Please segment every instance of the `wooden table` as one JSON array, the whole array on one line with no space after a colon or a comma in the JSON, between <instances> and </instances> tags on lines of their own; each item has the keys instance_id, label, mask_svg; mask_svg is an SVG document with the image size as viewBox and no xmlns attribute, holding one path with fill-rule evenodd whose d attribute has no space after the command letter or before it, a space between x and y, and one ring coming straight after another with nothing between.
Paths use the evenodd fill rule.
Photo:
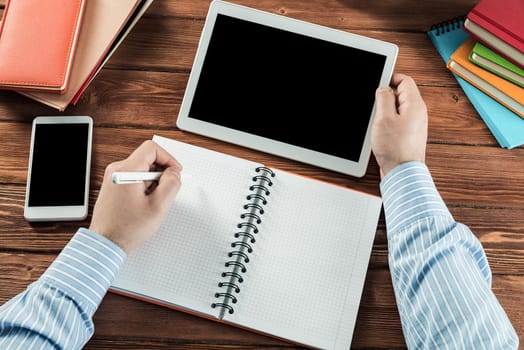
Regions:
<instances>
[{"instance_id":1,"label":"wooden table","mask_svg":"<svg viewBox=\"0 0 524 350\"><path fill-rule=\"evenodd\" d=\"M156 0L77 104L61 113L13 92L0 91L0 303L4 303L38 278L69 240L79 225L88 226L89 220L79 222L28 224L23 218L23 211L31 122L36 115L91 115L95 122L90 202L90 214L107 164L125 157L144 140L158 134L264 163L304 175L379 195L379 173L377 164L372 157L366 177L358 179L180 131L174 126L210 0ZM520 336L524 333L524 148L509 150L500 148L430 43L426 32L432 24L469 11L476 0L395 0L317 0L313 1L235 0L236 2L283 15L396 43L400 49L396 70L414 76L429 109L429 143L427 149L427 161L437 186L455 218L469 226L484 245L493 273L493 288ZM95 334L86 349L169 349L173 348L204 349L296 348L290 344L197 317L109 293L94 316ZM382 216L377 232L353 342L354 349L404 349L405 345L388 269L386 231ZM5 0L0 0L1 15Z\"/></svg>"}]
</instances>

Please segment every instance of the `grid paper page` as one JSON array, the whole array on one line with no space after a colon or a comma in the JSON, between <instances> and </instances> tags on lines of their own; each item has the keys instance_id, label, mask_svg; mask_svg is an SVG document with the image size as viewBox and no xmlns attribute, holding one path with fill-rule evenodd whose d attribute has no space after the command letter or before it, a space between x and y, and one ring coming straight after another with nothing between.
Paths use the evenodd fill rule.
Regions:
<instances>
[{"instance_id":1,"label":"grid paper page","mask_svg":"<svg viewBox=\"0 0 524 350\"><path fill-rule=\"evenodd\" d=\"M218 315L218 310L212 309L210 305L216 301L214 296L224 268L223 262L231 247L232 236L235 231L254 169L260 164L160 137L155 136L153 140L171 153L183 166L183 172L191 174L192 178L185 180L164 223L156 234L136 251L131 253L112 286L113 289L141 296L158 302L214 316Z\"/></svg>"},{"instance_id":2,"label":"grid paper page","mask_svg":"<svg viewBox=\"0 0 524 350\"><path fill-rule=\"evenodd\" d=\"M260 232L252 255L254 262L246 279L241 302L235 306L235 313L226 320L307 345L325 349L349 349L371 251L381 207L380 198L273 169L276 174L267 207L267 215L260 227Z\"/></svg>"}]
</instances>

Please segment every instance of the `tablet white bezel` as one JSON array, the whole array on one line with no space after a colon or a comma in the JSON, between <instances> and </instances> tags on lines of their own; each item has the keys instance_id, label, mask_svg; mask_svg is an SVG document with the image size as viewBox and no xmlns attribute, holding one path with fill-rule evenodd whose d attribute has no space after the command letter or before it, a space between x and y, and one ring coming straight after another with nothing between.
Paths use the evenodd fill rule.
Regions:
<instances>
[{"instance_id":1,"label":"tablet white bezel","mask_svg":"<svg viewBox=\"0 0 524 350\"><path fill-rule=\"evenodd\" d=\"M93 121L90 116L40 116L33 119L32 128L30 150L26 188L26 192L24 208L24 218L28 221L78 221L83 220L87 217L89 201L90 174L92 146ZM31 187L31 178L34 149L36 126L43 124L84 124L88 126L87 150L86 165L86 173L84 185L84 194L83 205L69 206L29 206L29 194ZM59 176L68 176L67 172L62 172Z\"/></svg>"},{"instance_id":2,"label":"tablet white bezel","mask_svg":"<svg viewBox=\"0 0 524 350\"><path fill-rule=\"evenodd\" d=\"M220 0L214 0L211 4L201 36L195 58L181 106L177 121L177 127L183 130L210 137L309 164L358 177L365 176L371 152L370 137L370 131L375 109L373 108L363 144L358 162L342 158L252 134L196 119L189 117L189 113L216 19L218 14L222 14L284 30L384 55L386 59L379 86L388 86L390 82L398 52L398 47L394 44L363 36L310 23ZM316 122L323 122L320 118Z\"/></svg>"}]
</instances>

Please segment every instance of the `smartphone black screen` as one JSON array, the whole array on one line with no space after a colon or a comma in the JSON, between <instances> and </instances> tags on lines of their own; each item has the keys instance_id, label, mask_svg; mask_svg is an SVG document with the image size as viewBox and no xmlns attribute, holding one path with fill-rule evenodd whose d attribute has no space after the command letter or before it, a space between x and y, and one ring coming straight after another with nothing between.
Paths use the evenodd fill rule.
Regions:
<instances>
[{"instance_id":1,"label":"smartphone black screen","mask_svg":"<svg viewBox=\"0 0 524 350\"><path fill-rule=\"evenodd\" d=\"M28 205L32 207L51 206L79 206L84 205L86 181L87 160L89 133L89 124L36 124L35 130Z\"/></svg>"}]
</instances>

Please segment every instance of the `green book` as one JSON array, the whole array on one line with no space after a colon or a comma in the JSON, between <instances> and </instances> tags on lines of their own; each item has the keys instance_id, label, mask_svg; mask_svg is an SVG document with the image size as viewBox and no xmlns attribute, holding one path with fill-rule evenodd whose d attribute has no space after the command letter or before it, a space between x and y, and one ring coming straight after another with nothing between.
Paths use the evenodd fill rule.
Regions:
<instances>
[{"instance_id":1,"label":"green book","mask_svg":"<svg viewBox=\"0 0 524 350\"><path fill-rule=\"evenodd\" d=\"M524 70L509 61L485 46L479 42L477 42L469 55L469 60L475 64L507 80L524 88Z\"/></svg>"}]
</instances>

